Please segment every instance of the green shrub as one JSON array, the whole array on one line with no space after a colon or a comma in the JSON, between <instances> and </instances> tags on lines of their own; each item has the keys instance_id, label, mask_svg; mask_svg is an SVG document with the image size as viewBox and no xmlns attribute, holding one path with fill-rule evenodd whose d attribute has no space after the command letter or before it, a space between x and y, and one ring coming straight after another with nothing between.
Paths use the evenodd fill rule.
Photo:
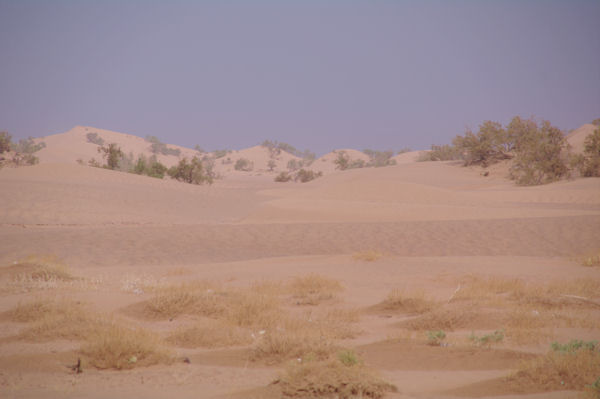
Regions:
<instances>
[{"instance_id":1,"label":"green shrub","mask_svg":"<svg viewBox=\"0 0 600 399\"><path fill-rule=\"evenodd\" d=\"M338 360L343 364L346 366L354 366L362 363L360 359L356 353L352 350L343 350L339 352L338 353Z\"/></svg>"},{"instance_id":2,"label":"green shrub","mask_svg":"<svg viewBox=\"0 0 600 399\"><path fill-rule=\"evenodd\" d=\"M432 145L431 150L426 152L422 152L419 156L418 161L422 162L427 161L443 161L458 160L462 159L460 152L457 148L451 145Z\"/></svg>"},{"instance_id":3,"label":"green shrub","mask_svg":"<svg viewBox=\"0 0 600 399\"><path fill-rule=\"evenodd\" d=\"M552 342L551 347L555 352L568 353L572 353L576 352L581 349L582 350L594 351L598 349L598 341L572 340L565 344L561 344L557 342Z\"/></svg>"},{"instance_id":4,"label":"green shrub","mask_svg":"<svg viewBox=\"0 0 600 399\"><path fill-rule=\"evenodd\" d=\"M446 333L442 330L438 330L436 331L427 331L427 334L428 344L434 346L440 346L442 345L442 341L446 338Z\"/></svg>"},{"instance_id":5,"label":"green shrub","mask_svg":"<svg viewBox=\"0 0 600 399\"><path fill-rule=\"evenodd\" d=\"M315 172L311 170L301 169L296 172L296 173L294 177L294 181L300 181L301 183L305 183L313 180L317 178L322 176L322 172Z\"/></svg>"},{"instance_id":6,"label":"green shrub","mask_svg":"<svg viewBox=\"0 0 600 399\"><path fill-rule=\"evenodd\" d=\"M171 155L178 156L181 154L181 150L177 149L168 148L166 144L162 143L157 137L153 136L146 136L145 140L151 143L150 149L153 154Z\"/></svg>"},{"instance_id":7,"label":"green shrub","mask_svg":"<svg viewBox=\"0 0 600 399\"><path fill-rule=\"evenodd\" d=\"M106 159L107 163L105 167L109 169L114 170L118 168L120 160L124 157L124 154L120 148L116 143L111 143L106 146L98 146L98 152Z\"/></svg>"},{"instance_id":8,"label":"green shrub","mask_svg":"<svg viewBox=\"0 0 600 399\"><path fill-rule=\"evenodd\" d=\"M511 157L509 153L513 148L514 144L510 138L509 134L498 122L486 121L479 127L479 131L475 134L468 129L464 136L457 135L453 141L454 146L464 159L466 165L479 164L485 167L490 164Z\"/></svg>"},{"instance_id":9,"label":"green shrub","mask_svg":"<svg viewBox=\"0 0 600 399\"><path fill-rule=\"evenodd\" d=\"M240 171L244 171L248 172L253 170L253 163L249 160L245 158L241 158L236 161L234 165L234 169Z\"/></svg>"},{"instance_id":10,"label":"green shrub","mask_svg":"<svg viewBox=\"0 0 600 399\"><path fill-rule=\"evenodd\" d=\"M304 165L303 161L301 160L292 159L288 161L287 165L287 169L291 171L295 171L303 167Z\"/></svg>"},{"instance_id":11,"label":"green shrub","mask_svg":"<svg viewBox=\"0 0 600 399\"><path fill-rule=\"evenodd\" d=\"M379 167L394 165L397 163L391 159L394 154L394 151L379 151L368 149L366 149L362 152L369 156L370 160L366 166Z\"/></svg>"},{"instance_id":12,"label":"green shrub","mask_svg":"<svg viewBox=\"0 0 600 399\"><path fill-rule=\"evenodd\" d=\"M516 139L514 163L511 168L510 176L520 185L536 185L548 183L558 180L568 174L569 170L567 164L565 155L568 149L568 145L562 132L559 128L554 127L547 121L543 121L539 127L534 123L527 129L521 132Z\"/></svg>"},{"instance_id":13,"label":"green shrub","mask_svg":"<svg viewBox=\"0 0 600 399\"><path fill-rule=\"evenodd\" d=\"M600 177L600 126L591 134L586 137L584 143L584 153L580 155L577 161L577 165L582 176L587 177Z\"/></svg>"},{"instance_id":14,"label":"green shrub","mask_svg":"<svg viewBox=\"0 0 600 399\"><path fill-rule=\"evenodd\" d=\"M187 158L183 158L178 164L178 165L171 168L167 171L168 175L177 180L186 182L192 184L201 184L205 183L212 184L214 176L204 166L201 160L194 156L190 162L188 162Z\"/></svg>"},{"instance_id":15,"label":"green shrub","mask_svg":"<svg viewBox=\"0 0 600 399\"><path fill-rule=\"evenodd\" d=\"M87 142L95 144L101 146L104 144L104 141L96 132L86 133Z\"/></svg>"},{"instance_id":16,"label":"green shrub","mask_svg":"<svg viewBox=\"0 0 600 399\"><path fill-rule=\"evenodd\" d=\"M46 147L46 143L42 141L36 144L33 139L34 138L29 137L28 139L22 139L17 143L12 145L12 149L16 152L20 154L32 154Z\"/></svg>"},{"instance_id":17,"label":"green shrub","mask_svg":"<svg viewBox=\"0 0 600 399\"><path fill-rule=\"evenodd\" d=\"M277 175L274 180L276 181L274 182L287 182L291 180L292 180L293 177L287 172L283 171Z\"/></svg>"},{"instance_id":18,"label":"green shrub","mask_svg":"<svg viewBox=\"0 0 600 399\"><path fill-rule=\"evenodd\" d=\"M155 154L148 158L144 155L140 154L131 172L136 174L149 176L162 179L167 171L167 167L158 161Z\"/></svg>"},{"instance_id":19,"label":"green shrub","mask_svg":"<svg viewBox=\"0 0 600 399\"><path fill-rule=\"evenodd\" d=\"M473 333L469 336L469 340L475 344L479 346L489 346L493 343L501 342L504 338L504 330L497 330L490 334L486 334L479 337Z\"/></svg>"},{"instance_id":20,"label":"green shrub","mask_svg":"<svg viewBox=\"0 0 600 399\"><path fill-rule=\"evenodd\" d=\"M0 132L0 154L7 152L11 150L12 137L8 132L4 131Z\"/></svg>"}]
</instances>

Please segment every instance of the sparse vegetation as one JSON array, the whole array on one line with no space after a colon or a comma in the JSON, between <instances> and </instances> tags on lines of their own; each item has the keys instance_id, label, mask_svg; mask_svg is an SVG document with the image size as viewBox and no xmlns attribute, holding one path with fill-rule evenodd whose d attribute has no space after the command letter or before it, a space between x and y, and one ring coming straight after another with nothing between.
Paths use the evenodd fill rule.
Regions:
<instances>
[{"instance_id":1,"label":"sparse vegetation","mask_svg":"<svg viewBox=\"0 0 600 399\"><path fill-rule=\"evenodd\" d=\"M305 398L332 397L341 399L364 398L378 399L383 397L386 392L396 392L397 388L381 379L359 361L350 365L345 364L339 359L331 358L326 360L304 360L291 363L283 374L274 383L279 385L282 390L283 397L300 397Z\"/></svg>"},{"instance_id":2,"label":"sparse vegetation","mask_svg":"<svg viewBox=\"0 0 600 399\"><path fill-rule=\"evenodd\" d=\"M449 145L432 145L430 150L421 152L417 160L421 162L432 161L447 161L458 160L463 159L459 151L455 146Z\"/></svg>"},{"instance_id":3,"label":"sparse vegetation","mask_svg":"<svg viewBox=\"0 0 600 399\"><path fill-rule=\"evenodd\" d=\"M192 184L201 184L205 183L212 184L214 177L210 170L209 171L198 157L195 156L188 162L187 158L180 159L178 165L170 168L167 172L169 176L177 180Z\"/></svg>"},{"instance_id":4,"label":"sparse vegetation","mask_svg":"<svg viewBox=\"0 0 600 399\"><path fill-rule=\"evenodd\" d=\"M181 151L178 149L174 149L170 148L165 144L160 141L157 137L148 135L145 139L151 143L150 150L153 154L160 154L168 156L171 155L177 156L181 155Z\"/></svg>"},{"instance_id":5,"label":"sparse vegetation","mask_svg":"<svg viewBox=\"0 0 600 399\"><path fill-rule=\"evenodd\" d=\"M294 178L287 172L282 171L274 178L275 182L288 182Z\"/></svg>"},{"instance_id":6,"label":"sparse vegetation","mask_svg":"<svg viewBox=\"0 0 600 399\"><path fill-rule=\"evenodd\" d=\"M600 177L600 126L594 132L586 137L584 143L584 153L575 159L574 166L578 168L581 175L585 177Z\"/></svg>"},{"instance_id":7,"label":"sparse vegetation","mask_svg":"<svg viewBox=\"0 0 600 399\"><path fill-rule=\"evenodd\" d=\"M435 346L441 346L443 342L446 337L446 333L442 330L436 330L432 331L427 331L427 341L428 345Z\"/></svg>"},{"instance_id":8,"label":"sparse vegetation","mask_svg":"<svg viewBox=\"0 0 600 399\"><path fill-rule=\"evenodd\" d=\"M106 146L99 146L98 151L106 160L106 164L105 168L113 170L118 169L120 160L124 157L124 154L119 146L115 143L111 143Z\"/></svg>"},{"instance_id":9,"label":"sparse vegetation","mask_svg":"<svg viewBox=\"0 0 600 399\"><path fill-rule=\"evenodd\" d=\"M478 346L489 347L493 343L497 343L503 341L504 337L504 330L497 330L492 333L480 336L474 335L473 331L469 337L469 341Z\"/></svg>"},{"instance_id":10,"label":"sparse vegetation","mask_svg":"<svg viewBox=\"0 0 600 399\"><path fill-rule=\"evenodd\" d=\"M231 325L222 321L208 320L210 321L200 322L190 327L179 328L167 338L167 341L180 347L189 348L199 348L197 347L209 348L228 347L238 345L245 345L252 342L251 334L246 330L236 326Z\"/></svg>"},{"instance_id":11,"label":"sparse vegetation","mask_svg":"<svg viewBox=\"0 0 600 399\"><path fill-rule=\"evenodd\" d=\"M322 176L322 172L315 172L311 170L301 169L292 174L284 171L277 175L274 180L277 182L288 182L292 180L296 182L306 183L315 179Z\"/></svg>"},{"instance_id":12,"label":"sparse vegetation","mask_svg":"<svg viewBox=\"0 0 600 399\"><path fill-rule=\"evenodd\" d=\"M592 349L583 345L564 345L556 344L560 350L552 350L542 357L523 363L516 372L510 375L507 379L510 385L517 388L524 387L547 391L556 390L583 390L595 382L600 374L600 352L594 344Z\"/></svg>"},{"instance_id":13,"label":"sparse vegetation","mask_svg":"<svg viewBox=\"0 0 600 399\"><path fill-rule=\"evenodd\" d=\"M342 285L337 281L329 278L314 274L309 274L309 275L294 278L290 284L290 288L293 296L296 300L297 304L306 305L316 305L327 300L333 299L337 293L343 290Z\"/></svg>"},{"instance_id":14,"label":"sparse vegetation","mask_svg":"<svg viewBox=\"0 0 600 399\"><path fill-rule=\"evenodd\" d=\"M133 167L132 172L139 175L144 175L148 176L162 179L167 171L167 167L158 161L155 154L148 158L142 154L138 156L138 158Z\"/></svg>"},{"instance_id":15,"label":"sparse vegetation","mask_svg":"<svg viewBox=\"0 0 600 399\"><path fill-rule=\"evenodd\" d=\"M361 151L369 156L370 160L368 164L365 165L368 167L381 167L394 165L397 163L391 159L394 155L394 152L390 150L386 151L380 151L368 149Z\"/></svg>"},{"instance_id":16,"label":"sparse vegetation","mask_svg":"<svg viewBox=\"0 0 600 399\"><path fill-rule=\"evenodd\" d=\"M95 132L89 132L91 133L87 133L86 136L87 142L95 144L99 146L105 145L104 144L104 139L103 139Z\"/></svg>"},{"instance_id":17,"label":"sparse vegetation","mask_svg":"<svg viewBox=\"0 0 600 399\"><path fill-rule=\"evenodd\" d=\"M253 163L249 160L245 158L240 158L235 162L234 167L235 170L248 172L253 170L254 167Z\"/></svg>"},{"instance_id":18,"label":"sparse vegetation","mask_svg":"<svg viewBox=\"0 0 600 399\"><path fill-rule=\"evenodd\" d=\"M0 134L0 154L2 154L5 152L11 151L12 136L7 132L5 131L1 131Z\"/></svg>"},{"instance_id":19,"label":"sparse vegetation","mask_svg":"<svg viewBox=\"0 0 600 399\"><path fill-rule=\"evenodd\" d=\"M410 314L420 314L425 313L433 309L435 305L433 301L425 297L424 292L415 292L408 294L401 290L397 289L391 291L385 299L375 307L377 308L388 311L400 312Z\"/></svg>"}]
</instances>

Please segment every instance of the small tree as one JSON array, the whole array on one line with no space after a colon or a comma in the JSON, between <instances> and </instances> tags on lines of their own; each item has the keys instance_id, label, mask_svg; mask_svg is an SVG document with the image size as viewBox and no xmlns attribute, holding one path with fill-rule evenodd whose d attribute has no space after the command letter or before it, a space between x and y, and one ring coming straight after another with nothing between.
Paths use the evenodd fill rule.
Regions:
<instances>
[{"instance_id":1,"label":"small tree","mask_svg":"<svg viewBox=\"0 0 600 399\"><path fill-rule=\"evenodd\" d=\"M519 185L536 185L548 183L558 180L562 177L567 175L568 171L567 163L564 156L568 148L568 145L561 130L553 126L547 121L543 121L540 127L532 128L526 130L517 139L515 159L511 168L511 176Z\"/></svg>"},{"instance_id":2,"label":"small tree","mask_svg":"<svg viewBox=\"0 0 600 399\"><path fill-rule=\"evenodd\" d=\"M118 168L120 159L124 157L124 154L120 148L116 143L111 143L106 146L98 146L98 152L106 159L107 163L106 167L109 169L114 170Z\"/></svg>"},{"instance_id":3,"label":"small tree","mask_svg":"<svg viewBox=\"0 0 600 399\"><path fill-rule=\"evenodd\" d=\"M594 132L586 137L584 143L584 153L580 156L579 167L581 175L587 177L600 177L600 126Z\"/></svg>"},{"instance_id":4,"label":"small tree","mask_svg":"<svg viewBox=\"0 0 600 399\"><path fill-rule=\"evenodd\" d=\"M508 152L512 149L512 145L509 141L507 132L503 129L500 123L489 121L485 121L479 128L477 135L468 129L464 136L457 135L453 141L453 144L462 155L465 161L465 165L480 164L484 167L500 160L510 158Z\"/></svg>"},{"instance_id":5,"label":"small tree","mask_svg":"<svg viewBox=\"0 0 600 399\"><path fill-rule=\"evenodd\" d=\"M11 150L11 143L12 137L8 132L4 131L3 131L1 132L0 133L0 154L7 152Z\"/></svg>"}]
</instances>

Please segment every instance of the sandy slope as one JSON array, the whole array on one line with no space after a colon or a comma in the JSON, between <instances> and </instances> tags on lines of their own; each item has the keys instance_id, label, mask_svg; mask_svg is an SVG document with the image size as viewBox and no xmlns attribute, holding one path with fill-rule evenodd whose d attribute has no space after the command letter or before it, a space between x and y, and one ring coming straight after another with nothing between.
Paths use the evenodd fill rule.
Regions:
<instances>
[{"instance_id":1,"label":"sandy slope","mask_svg":"<svg viewBox=\"0 0 600 399\"><path fill-rule=\"evenodd\" d=\"M3 274L14 261L31 254L54 253L63 259L75 274L95 282L92 287L75 285L27 292L1 291L0 313L34 297L64 295L91 303L103 311L127 317L123 310L151 294L137 295L127 288L136 280L173 281L210 280L233 286L246 286L254 281L268 279L287 281L294 276L315 273L336 279L346 287L337 306L367 308L381 301L392 288L422 289L431 297L445 302L467 275L500 276L534 282L564 281L571 278L600 279L600 269L580 267L575 258L600 249L600 178L580 179L538 187L522 188L500 178L484 178L477 171L448 163L414 163L406 153L398 166L333 173L306 184L278 184L268 175L234 173L210 186L196 186L77 165L76 157L94 156L94 146L81 140L61 153L39 152L44 164L32 167L0 170L0 283L9 284ZM248 363L245 348L175 350L190 357L192 363L117 371L86 369L82 375L71 375L64 366L76 357L76 343L62 341L37 343L10 340L24 326L4 319L0 323L0 397L165 397L277 397L262 388L273 380L282 367ZM544 351L548 342L524 348L509 345L488 351L462 348L432 348L415 341L386 342L384 338L398 334L398 326L407 316L366 314L360 319L362 334L347 343L362 353L366 362L399 387L399 393L387 397L482 397L504 394L522 397L493 382L515 368L520 359ZM265 168L270 155L260 146L233 154L253 159L258 170ZM555 331L557 339L598 337L599 331L575 327ZM76 128L69 133L46 138L49 147L84 136L85 128ZM486 315L456 334L468 334L471 329L497 328L498 320ZM354 260L351 254L371 249L380 251L384 258L372 264ZM153 323L129 320L164 333L183 321ZM148 145L144 140L131 137L126 151L142 151ZM574 397L574 392L553 392L530 397ZM287 158L277 160L283 166Z\"/></svg>"}]
</instances>

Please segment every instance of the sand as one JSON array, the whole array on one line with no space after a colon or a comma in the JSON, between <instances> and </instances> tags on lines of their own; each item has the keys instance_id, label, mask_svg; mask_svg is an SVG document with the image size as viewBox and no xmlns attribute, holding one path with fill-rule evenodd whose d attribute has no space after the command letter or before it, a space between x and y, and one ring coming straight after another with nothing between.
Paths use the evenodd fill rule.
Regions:
<instances>
[{"instance_id":1,"label":"sand","mask_svg":"<svg viewBox=\"0 0 600 399\"><path fill-rule=\"evenodd\" d=\"M191 320L185 317L169 321L140 320L126 311L152 296L151 291L135 290L148 282L160 283L206 280L233 287L246 287L257 281L284 281L313 273L339 281L345 288L334 302L302 309L352 308L360 310L359 335L341 342L361 355L366 364L399 388L387 398L466 397L548 398L577 397L576 391L516 392L500 380L518 367L520 361L545 353L551 340L600 338L600 315L597 308L568 303L563 310L584 313L596 326L556 325L551 336L524 344L509 339L488 349L467 344L466 335L503 327L503 319L485 312L450 332L447 348L426 345L423 332L407 332L402 323L416 316L401 313L368 311L394 289L419 290L443 307L458 287L474 276L515 279L539 285L580 279L600 281L600 267L583 267L579 261L584 255L600 252L600 178L577 179L538 187L518 187L500 175L482 176L481 170L444 162L416 163L418 152L399 155L397 166L336 172L332 153L314 162L326 175L309 183L275 183L272 177L294 157L279 153L275 172L268 171L269 152L261 146L228 154L233 163L239 156L250 159L256 168L250 173L235 171L230 163L217 166L224 177L210 186L197 186L78 165L75 159L96 156L94 146L82 139L89 130L121 143L126 152L142 153L148 145L142 138L78 126L69 132L44 138L48 146L40 152L41 165L0 169L0 313L0 396L20 398L187 397L217 398L278 397L278 391L270 384L286 365L248 361L249 346L203 349L171 348L191 361L125 370L99 370L89 366L77 375L64 366L77 360L79 343L71 340L26 341L13 338L27 325L9 320L5 313L18 304L37 298L66 297L90 304L96 309L165 335ZM74 283L15 289L11 266L25 256L53 254L66 264L73 275L85 279ZM382 257L372 262L357 260L353 254L375 250ZM470 305L451 302L447 310L468 313ZM298 312L298 307L288 303L286 312ZM600 301L600 291L591 300Z\"/></svg>"}]
</instances>

